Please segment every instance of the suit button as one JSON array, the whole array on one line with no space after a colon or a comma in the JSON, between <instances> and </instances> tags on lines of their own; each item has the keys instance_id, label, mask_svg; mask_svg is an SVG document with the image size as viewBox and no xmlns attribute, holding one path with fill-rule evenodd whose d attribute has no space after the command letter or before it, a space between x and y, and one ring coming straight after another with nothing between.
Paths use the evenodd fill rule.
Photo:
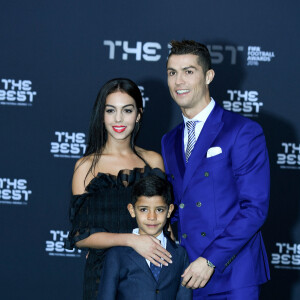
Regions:
<instances>
[{"instance_id":1,"label":"suit button","mask_svg":"<svg viewBox=\"0 0 300 300\"><path fill-rule=\"evenodd\" d=\"M209 175L208 171L207 173L206 171L204 175L206 176L204 177L206 177L210 176Z\"/></svg>"},{"instance_id":2,"label":"suit button","mask_svg":"<svg viewBox=\"0 0 300 300\"><path fill-rule=\"evenodd\" d=\"M202 205L202 203L201 202L197 202L196 205L197 207L201 207Z\"/></svg>"},{"instance_id":3,"label":"suit button","mask_svg":"<svg viewBox=\"0 0 300 300\"><path fill-rule=\"evenodd\" d=\"M205 234L207 233L203 232L200 234L204 237L207 235Z\"/></svg>"},{"instance_id":4,"label":"suit button","mask_svg":"<svg viewBox=\"0 0 300 300\"><path fill-rule=\"evenodd\" d=\"M171 176L172 180L174 180L174 175L172 173Z\"/></svg>"},{"instance_id":5,"label":"suit button","mask_svg":"<svg viewBox=\"0 0 300 300\"><path fill-rule=\"evenodd\" d=\"M182 236L185 240L187 236L187 234L182 234Z\"/></svg>"},{"instance_id":6,"label":"suit button","mask_svg":"<svg viewBox=\"0 0 300 300\"><path fill-rule=\"evenodd\" d=\"M160 290L159 292L159 289L156 289L156 294L159 294Z\"/></svg>"},{"instance_id":7,"label":"suit button","mask_svg":"<svg viewBox=\"0 0 300 300\"><path fill-rule=\"evenodd\" d=\"M182 209L183 209L185 205L186 204L182 203L178 206Z\"/></svg>"}]
</instances>

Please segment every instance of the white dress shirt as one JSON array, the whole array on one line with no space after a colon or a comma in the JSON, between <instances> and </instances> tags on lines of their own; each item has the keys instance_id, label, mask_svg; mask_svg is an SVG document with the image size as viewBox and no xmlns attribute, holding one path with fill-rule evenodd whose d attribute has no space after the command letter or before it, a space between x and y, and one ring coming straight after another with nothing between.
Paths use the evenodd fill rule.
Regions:
<instances>
[{"instance_id":1,"label":"white dress shirt","mask_svg":"<svg viewBox=\"0 0 300 300\"><path fill-rule=\"evenodd\" d=\"M167 241L166 237L164 235L163 230L160 235L156 237L160 242L162 247L165 249L166 249ZM139 228L134 228L136 229L133 229L132 233L138 235L139 235ZM147 258L146 261L149 267L150 267L150 262ZM161 265L160 267L162 267Z\"/></svg>"},{"instance_id":2,"label":"white dress shirt","mask_svg":"<svg viewBox=\"0 0 300 300\"><path fill-rule=\"evenodd\" d=\"M196 124L195 130L195 134L196 140L196 142L208 117L213 109L215 105L215 102L213 98L211 98L211 100L209 104L199 113L193 118L191 119L189 119L183 115L182 114L185 126L184 131L184 151L186 152L187 145L188 141L188 132L186 124L187 121L198 121Z\"/></svg>"}]
</instances>

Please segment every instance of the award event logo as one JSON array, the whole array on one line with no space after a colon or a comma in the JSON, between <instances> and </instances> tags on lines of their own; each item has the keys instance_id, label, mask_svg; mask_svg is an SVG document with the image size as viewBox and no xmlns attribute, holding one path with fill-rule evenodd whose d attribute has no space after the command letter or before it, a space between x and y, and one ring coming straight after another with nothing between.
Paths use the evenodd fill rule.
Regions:
<instances>
[{"instance_id":1,"label":"award event logo","mask_svg":"<svg viewBox=\"0 0 300 300\"><path fill-rule=\"evenodd\" d=\"M244 49L244 47L243 46L223 45L207 45L207 47L209 51L211 56L211 60L212 64L219 64L223 63L225 59L229 60L231 65L236 65L238 53L243 53Z\"/></svg>"},{"instance_id":2,"label":"award event logo","mask_svg":"<svg viewBox=\"0 0 300 300\"><path fill-rule=\"evenodd\" d=\"M263 62L267 63L272 61L271 60L275 57L275 55L274 51L263 51L260 46L248 46L247 61L247 65L250 66L259 66L260 63Z\"/></svg>"},{"instance_id":3,"label":"award event logo","mask_svg":"<svg viewBox=\"0 0 300 300\"><path fill-rule=\"evenodd\" d=\"M79 133L73 132L71 133L67 132L55 131L56 140L55 142L51 142L51 147L50 151L53 155L54 157L59 158L78 158L82 157L85 152L86 148L85 139L85 134L83 133Z\"/></svg>"},{"instance_id":4,"label":"award event logo","mask_svg":"<svg viewBox=\"0 0 300 300\"><path fill-rule=\"evenodd\" d=\"M162 57L166 59L171 47L169 43L165 47L157 42L145 42L139 41L133 42L117 40L104 40L103 45L107 50L109 60L121 60L126 61L130 59L135 61L156 62L160 61ZM260 63L270 62L274 59L275 55L274 51L266 51L262 50L261 46L249 46L235 45L209 44L207 47L211 55L212 64L220 64L224 63L235 65L240 61L247 60L247 66L259 66Z\"/></svg>"},{"instance_id":5,"label":"award event logo","mask_svg":"<svg viewBox=\"0 0 300 300\"><path fill-rule=\"evenodd\" d=\"M273 268L286 269L296 269L300 270L300 244L296 244L296 243L292 244L286 243L281 243L277 242L276 245L277 251L273 253L272 252L272 257L271 264L275 267Z\"/></svg>"},{"instance_id":6,"label":"award event logo","mask_svg":"<svg viewBox=\"0 0 300 300\"><path fill-rule=\"evenodd\" d=\"M108 48L109 60L115 60L116 56L121 58L123 60L128 60L129 56L138 61L142 61L142 60L150 62L155 62L160 60L161 55L156 52L162 48L160 44L156 42L148 42L144 43L140 41L138 41L129 45L129 41L120 41L104 40L103 45Z\"/></svg>"},{"instance_id":7,"label":"award event logo","mask_svg":"<svg viewBox=\"0 0 300 300\"><path fill-rule=\"evenodd\" d=\"M48 254L49 256L53 256L74 257L80 257L81 255L81 251L80 249L76 249L70 250L64 248L64 242L65 240L68 236L69 232L65 232L61 230L50 230L50 239L46 241L46 246L45 250Z\"/></svg>"},{"instance_id":8,"label":"award event logo","mask_svg":"<svg viewBox=\"0 0 300 300\"><path fill-rule=\"evenodd\" d=\"M223 105L224 109L231 111L240 113L245 116L248 117L258 117L260 111L263 106L263 101L262 103L259 99L259 95L258 91L251 91L231 90L227 90L227 99L223 101Z\"/></svg>"},{"instance_id":9,"label":"award event logo","mask_svg":"<svg viewBox=\"0 0 300 300\"><path fill-rule=\"evenodd\" d=\"M34 98L37 94L37 92L32 90L32 82L29 80L23 80L5 79L1 79L0 90L0 105L26 106L32 106Z\"/></svg>"},{"instance_id":10,"label":"award event logo","mask_svg":"<svg viewBox=\"0 0 300 300\"><path fill-rule=\"evenodd\" d=\"M277 153L277 164L283 169L300 169L300 144L283 142L281 144L282 148L283 146L282 153Z\"/></svg>"},{"instance_id":11,"label":"award event logo","mask_svg":"<svg viewBox=\"0 0 300 300\"><path fill-rule=\"evenodd\" d=\"M25 179L16 179L4 178L0 178L0 204L24 205L28 204L29 197L32 193L32 191L27 188L27 180Z\"/></svg>"}]
</instances>

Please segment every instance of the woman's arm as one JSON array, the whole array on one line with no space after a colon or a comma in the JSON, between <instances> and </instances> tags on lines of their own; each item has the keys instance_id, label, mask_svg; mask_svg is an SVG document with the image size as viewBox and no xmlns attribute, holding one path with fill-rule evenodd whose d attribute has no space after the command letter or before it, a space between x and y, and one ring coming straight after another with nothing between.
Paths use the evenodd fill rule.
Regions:
<instances>
[{"instance_id":1,"label":"woman's arm","mask_svg":"<svg viewBox=\"0 0 300 300\"><path fill-rule=\"evenodd\" d=\"M139 235L127 233L119 233L100 232L92 234L86 238L77 242L76 246L80 248L92 248L99 249L108 248L116 246L126 246L131 247L142 256L147 259L154 264L158 266L162 264L166 266L172 262L170 253L160 245L160 242L156 238L149 235Z\"/></svg>"}]
</instances>

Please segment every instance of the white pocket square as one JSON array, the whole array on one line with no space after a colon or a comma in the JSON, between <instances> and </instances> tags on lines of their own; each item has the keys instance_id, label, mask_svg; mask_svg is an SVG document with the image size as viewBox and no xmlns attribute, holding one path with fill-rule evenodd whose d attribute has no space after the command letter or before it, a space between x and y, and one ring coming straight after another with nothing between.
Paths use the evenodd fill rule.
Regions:
<instances>
[{"instance_id":1,"label":"white pocket square","mask_svg":"<svg viewBox=\"0 0 300 300\"><path fill-rule=\"evenodd\" d=\"M207 154L207 158L215 156L222 153L222 149L219 147L213 147L209 149L208 148Z\"/></svg>"}]
</instances>

